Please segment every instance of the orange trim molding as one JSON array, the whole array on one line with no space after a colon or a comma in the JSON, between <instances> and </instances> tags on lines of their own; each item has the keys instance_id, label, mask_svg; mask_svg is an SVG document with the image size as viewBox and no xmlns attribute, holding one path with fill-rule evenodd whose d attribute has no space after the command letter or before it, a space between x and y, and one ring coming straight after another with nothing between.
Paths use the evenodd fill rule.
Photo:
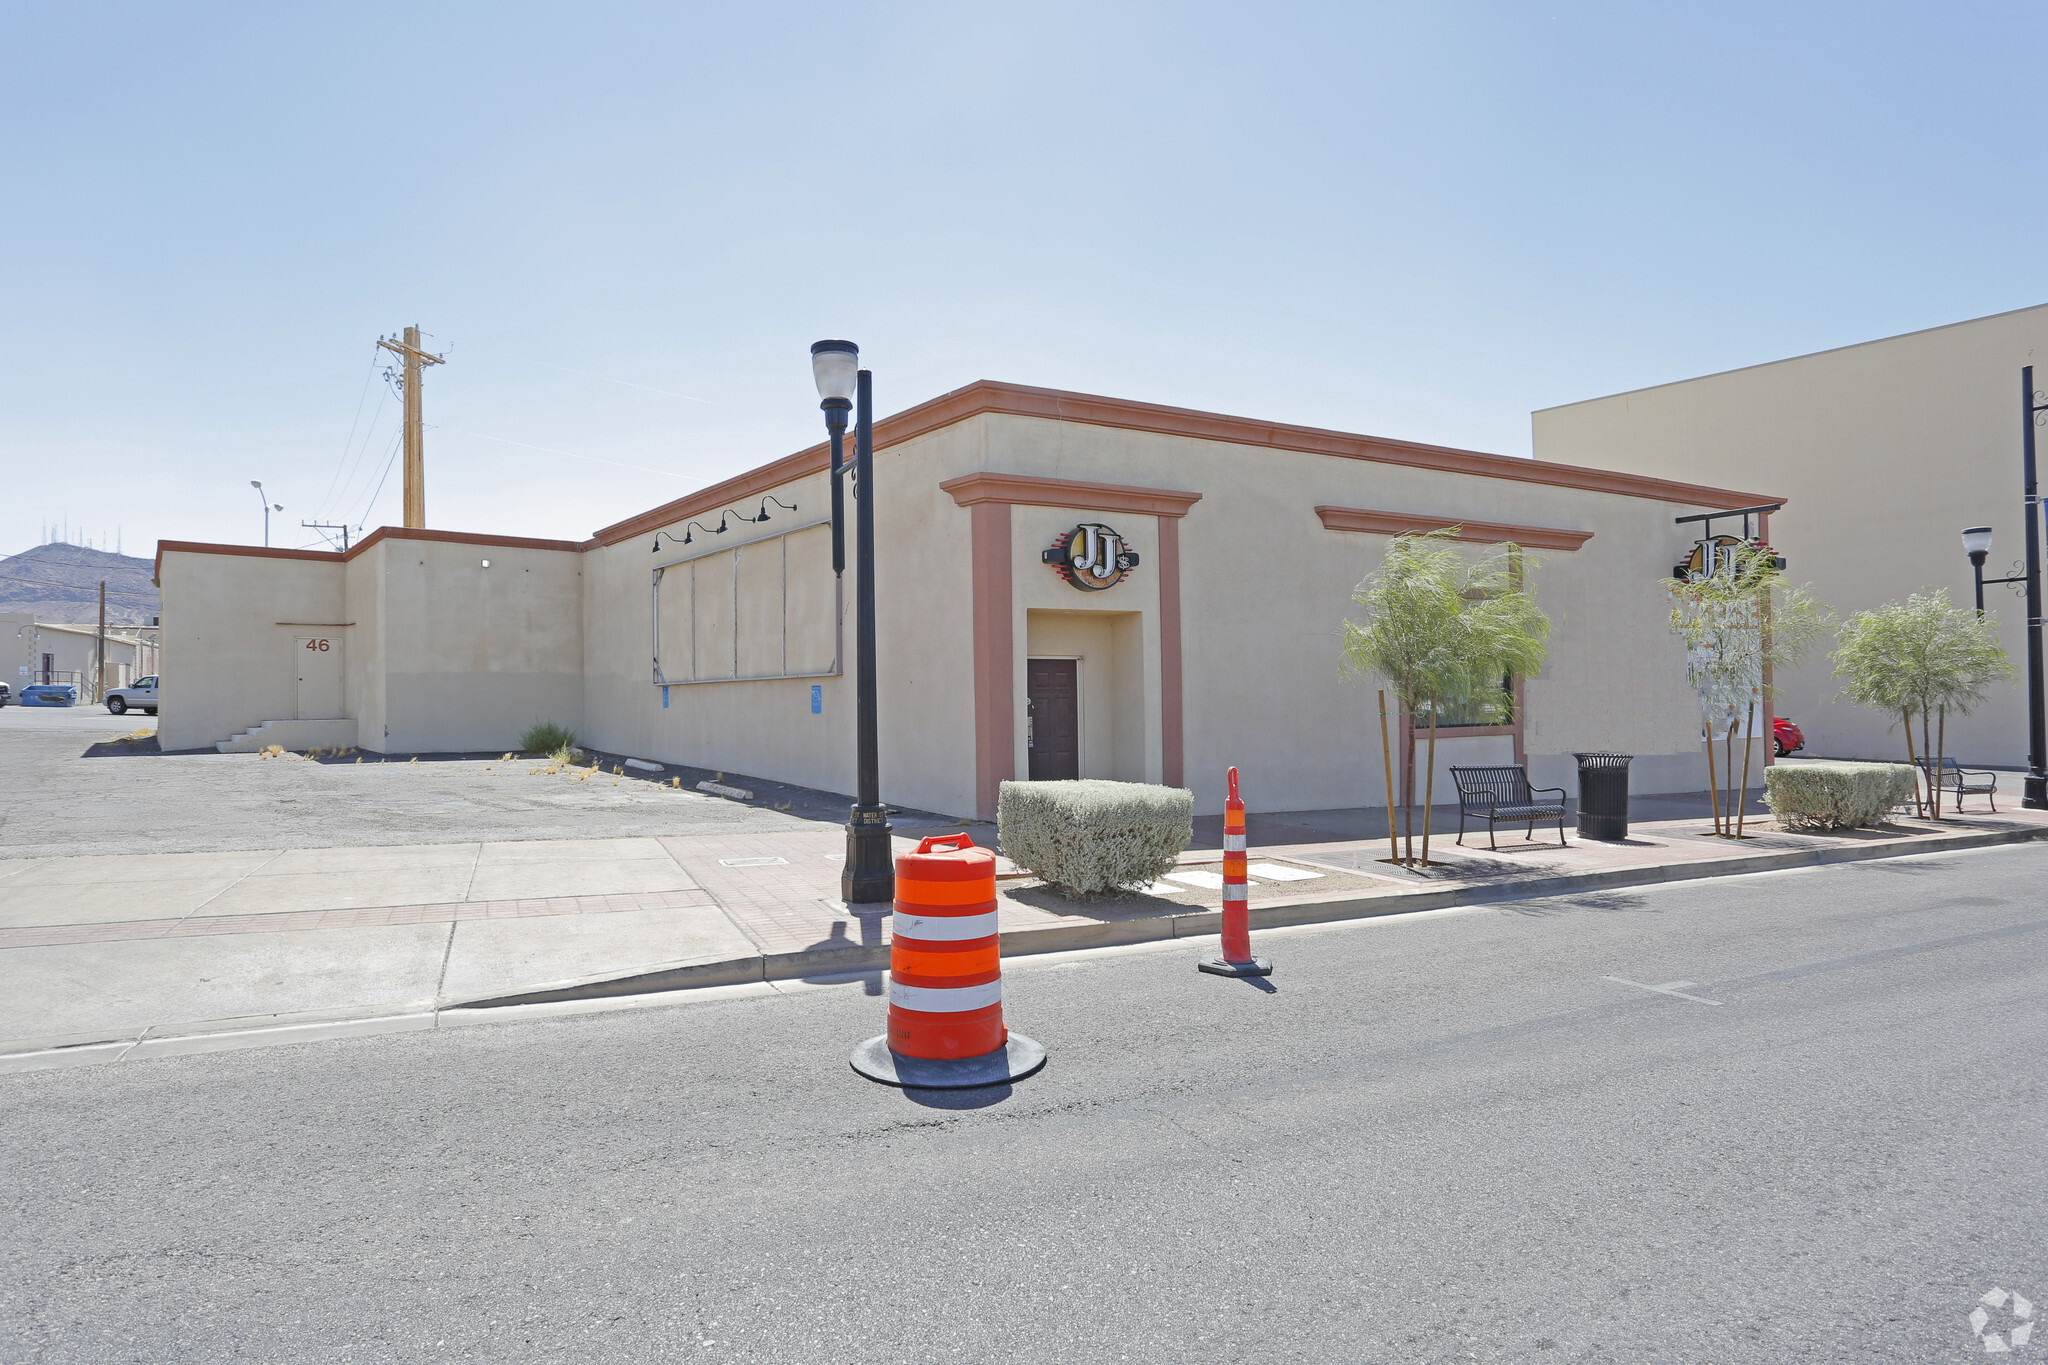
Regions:
<instances>
[{"instance_id":1,"label":"orange trim molding","mask_svg":"<svg viewBox=\"0 0 2048 1365\"><path fill-rule=\"evenodd\" d=\"M384 526L352 545L346 554L342 552L178 541L160 541L155 559L155 577L160 578L163 555L168 551L203 554L335 562L349 562L381 540L410 540L466 544L505 548L526 548L577 553L587 548L579 542Z\"/></svg>"},{"instance_id":2,"label":"orange trim molding","mask_svg":"<svg viewBox=\"0 0 2048 1365\"><path fill-rule=\"evenodd\" d=\"M1151 515L1163 518L1181 518L1203 496L1199 493L988 472L980 472L943 481L939 486L963 507L989 503L1079 508L1094 511Z\"/></svg>"},{"instance_id":3,"label":"orange trim molding","mask_svg":"<svg viewBox=\"0 0 2048 1365\"><path fill-rule=\"evenodd\" d=\"M1456 540L1492 544L1510 542L1524 547L1576 551L1594 534L1589 532L1489 522L1323 505L1314 509L1326 530L1392 535L1454 529Z\"/></svg>"},{"instance_id":4,"label":"orange trim molding","mask_svg":"<svg viewBox=\"0 0 2048 1365\"><path fill-rule=\"evenodd\" d=\"M342 562L344 557L339 551L323 551L178 541L159 541L153 577L160 580L163 557L166 552L174 552L336 562Z\"/></svg>"},{"instance_id":5,"label":"orange trim molding","mask_svg":"<svg viewBox=\"0 0 2048 1365\"><path fill-rule=\"evenodd\" d=\"M1185 786L1184 731L1184 674L1182 628L1180 550L1177 517L1162 515L1156 520L1159 567L1157 573L1160 598L1159 634L1161 663L1162 784L1169 787Z\"/></svg>"},{"instance_id":6,"label":"orange trim molding","mask_svg":"<svg viewBox=\"0 0 2048 1365\"><path fill-rule=\"evenodd\" d=\"M986 380L981 380L875 422L873 443L880 451L980 414L1006 414L1198 438L1248 446L1295 451L1646 498L1689 507L1727 507L1786 501L1782 496L1704 486L1651 477L1216 414L1128 400ZM758 495L827 467L829 445L822 443L597 531L593 538L600 545L611 545L715 509L717 504Z\"/></svg>"},{"instance_id":7,"label":"orange trim molding","mask_svg":"<svg viewBox=\"0 0 2048 1365\"><path fill-rule=\"evenodd\" d=\"M579 542L565 540L530 538L388 526L384 526L352 545L346 556L350 560L381 540L410 540L477 545L504 548L523 548L578 553L585 547Z\"/></svg>"},{"instance_id":8,"label":"orange trim molding","mask_svg":"<svg viewBox=\"0 0 2048 1365\"><path fill-rule=\"evenodd\" d=\"M1013 630L1011 513L1008 505L990 502L970 508L977 818L996 820L1000 782L1014 775L1016 688Z\"/></svg>"}]
</instances>

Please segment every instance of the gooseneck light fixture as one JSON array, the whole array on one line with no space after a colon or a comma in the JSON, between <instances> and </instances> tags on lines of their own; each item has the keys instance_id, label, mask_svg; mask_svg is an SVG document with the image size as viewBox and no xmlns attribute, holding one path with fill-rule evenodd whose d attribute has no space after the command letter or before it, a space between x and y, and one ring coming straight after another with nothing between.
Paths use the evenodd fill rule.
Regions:
<instances>
[{"instance_id":1,"label":"gooseneck light fixture","mask_svg":"<svg viewBox=\"0 0 2048 1365\"><path fill-rule=\"evenodd\" d=\"M870 372L860 366L857 345L846 340L823 340L811 347L813 373L829 436L834 573L842 576L845 565L843 519L844 436L852 413L855 433L853 465L856 506L856 792L848 823L846 853L841 882L841 899L854 904L893 901L894 883L891 830L879 795L874 564L874 488L872 476L872 397Z\"/></svg>"},{"instance_id":2,"label":"gooseneck light fixture","mask_svg":"<svg viewBox=\"0 0 2048 1365\"><path fill-rule=\"evenodd\" d=\"M798 509L796 505L784 503L772 496L763 498L756 515L746 515L729 506L722 514L720 524L714 528L707 528L694 521L687 524L685 535L679 539L669 532L658 530L650 551L659 553L663 537L682 545L692 544L694 540L693 528L706 534L723 534L729 529L727 517L736 517L742 522L758 523L770 521L772 514L767 511L767 504L772 502L782 509L794 512Z\"/></svg>"}]
</instances>

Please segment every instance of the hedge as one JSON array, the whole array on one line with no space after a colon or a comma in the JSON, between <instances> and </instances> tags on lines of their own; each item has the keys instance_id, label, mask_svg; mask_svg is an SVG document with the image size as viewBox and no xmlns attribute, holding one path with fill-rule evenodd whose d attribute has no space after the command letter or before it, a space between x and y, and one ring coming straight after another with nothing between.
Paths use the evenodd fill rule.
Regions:
<instances>
[{"instance_id":1,"label":"hedge","mask_svg":"<svg viewBox=\"0 0 2048 1365\"><path fill-rule=\"evenodd\" d=\"M1783 827L1793 829L1839 829L1881 823L1896 806L1913 800L1917 784L1915 771L1908 765L1876 763L1810 762L1774 765L1765 770L1765 801Z\"/></svg>"},{"instance_id":2,"label":"hedge","mask_svg":"<svg viewBox=\"0 0 2048 1365\"><path fill-rule=\"evenodd\" d=\"M1192 841L1192 794L1189 790L1145 784L1086 779L1048 782L1002 782L999 789L998 832L1000 851L1020 868L1069 893L1084 895L1147 885L1172 869L1180 852Z\"/></svg>"}]
</instances>

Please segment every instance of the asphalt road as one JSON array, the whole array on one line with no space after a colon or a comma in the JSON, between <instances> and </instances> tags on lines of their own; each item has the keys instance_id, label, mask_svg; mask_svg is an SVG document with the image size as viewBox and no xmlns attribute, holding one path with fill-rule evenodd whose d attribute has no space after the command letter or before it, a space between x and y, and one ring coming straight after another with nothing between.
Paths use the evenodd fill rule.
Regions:
<instances>
[{"instance_id":1,"label":"asphalt road","mask_svg":"<svg viewBox=\"0 0 2048 1365\"><path fill-rule=\"evenodd\" d=\"M2026 846L1469 909L1264 936L1273 989L1196 975L1197 943L1014 964L1005 990L1010 1023L1051 1048L1051 1066L1013 1090L949 1099L871 1086L846 1069L847 1049L881 1026L883 1005L860 984L623 1012L0 1077L0 1361L776 1361L1959 1361L1983 1357L1968 1314L1994 1286L2048 1306L2048 1045L2042 850Z\"/></svg>"},{"instance_id":2,"label":"asphalt road","mask_svg":"<svg viewBox=\"0 0 2048 1365\"><path fill-rule=\"evenodd\" d=\"M500 763L497 755L326 761L210 753L128 752L114 740L133 734L153 741L157 720L135 712L116 718L99 707L35 708L0 706L0 858L447 843L499 840L626 837L805 829L846 822L849 798L747 778L756 800L740 803L695 792L696 781L729 774L671 766L656 780L629 771L615 784L528 775L534 762ZM908 811L894 818L899 833L958 823ZM661 786L671 775L683 777L684 791ZM609 756L607 773L626 756Z\"/></svg>"}]
</instances>

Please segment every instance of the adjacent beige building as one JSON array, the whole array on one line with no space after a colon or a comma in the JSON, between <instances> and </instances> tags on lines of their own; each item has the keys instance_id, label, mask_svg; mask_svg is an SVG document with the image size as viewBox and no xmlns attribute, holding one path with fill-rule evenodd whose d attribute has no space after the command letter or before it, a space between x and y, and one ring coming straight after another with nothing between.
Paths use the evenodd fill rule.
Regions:
<instances>
[{"instance_id":1,"label":"adjacent beige building","mask_svg":"<svg viewBox=\"0 0 2048 1365\"><path fill-rule=\"evenodd\" d=\"M82 703L95 697L92 681L101 648L99 628L95 625L76 625L40 621L27 613L0 613L0 679L18 693L22 687L43 682L76 686ZM123 687L149 672L156 665L155 630L149 627L110 627L104 636L105 688Z\"/></svg>"},{"instance_id":2,"label":"adjacent beige building","mask_svg":"<svg viewBox=\"0 0 2048 1365\"><path fill-rule=\"evenodd\" d=\"M1571 787L1575 749L1632 751L1637 791L1700 788L1699 715L1656 581L1690 541L1674 517L1783 498L1776 483L1678 479L1508 457L985 381L876 422L882 788L891 804L991 818L998 782L1013 777L1093 776L1191 786L1203 811L1220 810L1226 768L1241 768L1250 800L1266 811L1376 805L1386 799L1374 686L1341 677L1340 634L1353 590L1399 531L1458 526L1473 544L1516 541L1557 631L1542 675L1517 681L1513 723L1442 731L1438 793L1451 763L1526 761L1536 782ZM163 746L350 743L381 752L503 750L533 721L569 724L592 747L840 791L852 790L851 584L831 574L827 449L821 444L603 529L586 541L533 541L385 527L345 555L164 542L158 556L163 618ZM1093 573L1072 569L1073 536L1092 548Z\"/></svg>"},{"instance_id":3,"label":"adjacent beige building","mask_svg":"<svg viewBox=\"0 0 2048 1365\"><path fill-rule=\"evenodd\" d=\"M1652 476L1775 490L1794 501L1787 513L1770 519L1770 540L1788 558L1788 571L1844 615L1927 588L1946 588L1960 604L1973 602L1972 572L1959 540L1961 528L1989 524L1995 535L1986 577L2005 577L2024 553L2021 462L2023 365L2039 366L2034 387L2048 389L2048 304L1805 356L1538 411L1533 416L1535 453L1543 460L1590 464ZM1840 701L1829 663L1819 654L1778 682L1776 709L1804 727L1810 755L1903 761L1905 747L1892 719ZM1985 599L2021 681L1999 686L1981 712L1947 722L1947 749L1965 763L2026 766L2025 603L2006 588L1992 587Z\"/></svg>"}]
</instances>

